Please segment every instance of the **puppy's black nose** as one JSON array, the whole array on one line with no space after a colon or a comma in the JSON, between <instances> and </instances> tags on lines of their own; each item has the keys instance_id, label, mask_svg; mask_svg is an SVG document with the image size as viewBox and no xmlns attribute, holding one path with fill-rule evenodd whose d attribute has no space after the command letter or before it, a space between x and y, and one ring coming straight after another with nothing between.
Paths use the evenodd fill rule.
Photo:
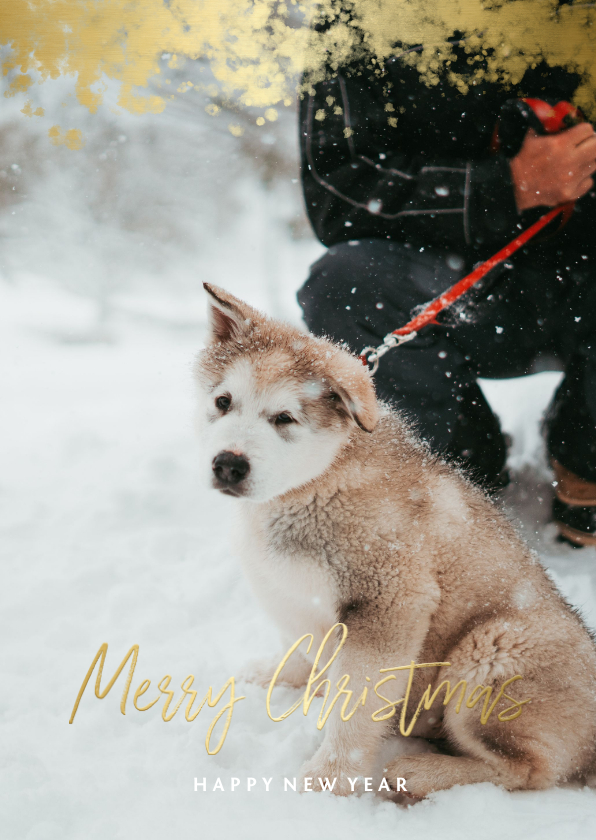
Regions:
<instances>
[{"instance_id":1,"label":"puppy's black nose","mask_svg":"<svg viewBox=\"0 0 596 840\"><path fill-rule=\"evenodd\" d=\"M215 475L220 482L224 484L233 485L237 484L245 478L251 468L248 460L245 456L236 454L229 451L222 451L214 459L212 463L212 468Z\"/></svg>"}]
</instances>

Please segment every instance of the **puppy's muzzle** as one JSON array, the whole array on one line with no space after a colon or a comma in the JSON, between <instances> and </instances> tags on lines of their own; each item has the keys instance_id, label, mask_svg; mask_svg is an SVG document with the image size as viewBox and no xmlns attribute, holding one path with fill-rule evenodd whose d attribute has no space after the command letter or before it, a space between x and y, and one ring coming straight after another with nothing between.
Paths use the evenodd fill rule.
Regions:
<instances>
[{"instance_id":1,"label":"puppy's muzzle","mask_svg":"<svg viewBox=\"0 0 596 840\"><path fill-rule=\"evenodd\" d=\"M248 459L243 455L239 455L229 451L222 451L213 459L212 466L216 487L224 492L228 492L232 495L240 495L243 489L238 486L246 477L250 470L250 465Z\"/></svg>"}]
</instances>

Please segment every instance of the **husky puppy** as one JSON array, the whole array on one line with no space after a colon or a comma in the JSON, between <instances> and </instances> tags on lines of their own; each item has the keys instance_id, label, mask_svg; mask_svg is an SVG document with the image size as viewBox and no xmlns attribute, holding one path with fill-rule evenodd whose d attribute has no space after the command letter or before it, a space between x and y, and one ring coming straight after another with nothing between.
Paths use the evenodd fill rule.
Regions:
<instances>
[{"instance_id":1,"label":"husky puppy","mask_svg":"<svg viewBox=\"0 0 596 840\"><path fill-rule=\"evenodd\" d=\"M543 789L569 779L584 779L593 768L596 751L596 648L582 622L557 591L539 563L494 504L453 467L434 457L395 410L377 402L370 374L358 359L338 346L268 318L221 289L204 284L210 298L210 337L195 369L205 400L202 435L212 487L238 499L243 529L242 549L245 571L264 608L279 626L286 649L303 634L313 633L312 655L331 626L342 621L350 632L328 675L333 683L348 673L356 695L379 680L379 670L411 663L451 663L447 666L415 670L409 717L429 684L435 689L443 680L493 687L493 698L506 679L522 676L506 690L514 699L531 698L518 718L501 722L497 715L512 704L503 697L486 724L481 722L481 705L456 711L456 698L443 707L443 694L418 721L413 735L442 738L449 746L447 754L402 755L386 766L386 779L406 778L408 792L417 797L455 785L491 781L510 789ZM323 743L302 772L314 779L337 778L335 793L350 793L349 778L369 775L385 736L395 729L399 713L385 722L372 721L370 703L345 722L335 708L325 726ZM305 686L312 667L308 657L295 652L282 672L286 685ZM396 678L381 691L393 702L404 696L408 672L395 670ZM278 659L253 675L264 685L271 679Z\"/></svg>"}]
</instances>

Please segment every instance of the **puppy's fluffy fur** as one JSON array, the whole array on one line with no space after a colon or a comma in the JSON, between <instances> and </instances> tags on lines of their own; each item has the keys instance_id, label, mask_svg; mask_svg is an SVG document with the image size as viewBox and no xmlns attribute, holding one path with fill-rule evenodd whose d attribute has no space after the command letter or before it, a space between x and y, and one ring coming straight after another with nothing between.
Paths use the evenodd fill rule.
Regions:
<instances>
[{"instance_id":1,"label":"puppy's fluffy fur","mask_svg":"<svg viewBox=\"0 0 596 840\"><path fill-rule=\"evenodd\" d=\"M409 793L419 796L457 784L492 781L511 790L546 788L566 779L584 778L594 765L596 729L596 649L585 628L499 510L451 466L432 456L395 411L377 403L370 375L361 362L337 346L267 318L219 288L205 286L211 297L211 337L195 368L205 399L202 433L209 471L214 487L239 497L244 531L242 543L245 571L264 607L280 627L285 649L302 634L314 633L313 654L330 626L342 620L350 632L331 673L332 685L346 673L358 693L368 677L375 683L379 669L416 662L449 662L451 667L417 671L409 708L413 711L428 683L435 687L444 679L494 687L495 695L504 681L518 674L524 678L508 689L517 699L532 698L517 719L500 723L497 714L511 704L504 698L484 726L478 709L455 711L455 698L444 709L441 696L417 724L414 735L445 738L451 754L403 755L387 766L387 778L405 777ZM369 704L344 723L335 709L325 727L323 744L302 772L309 777L339 779L334 792L349 793L348 777L369 775L383 738L397 724L373 722ZM213 460L223 451L243 460L249 471L228 481L212 469ZM309 658L293 655L283 673L286 683L304 686L312 667ZM392 701L404 696L406 674L397 672L400 678L384 688ZM272 677L274 663L255 675L264 685Z\"/></svg>"}]
</instances>

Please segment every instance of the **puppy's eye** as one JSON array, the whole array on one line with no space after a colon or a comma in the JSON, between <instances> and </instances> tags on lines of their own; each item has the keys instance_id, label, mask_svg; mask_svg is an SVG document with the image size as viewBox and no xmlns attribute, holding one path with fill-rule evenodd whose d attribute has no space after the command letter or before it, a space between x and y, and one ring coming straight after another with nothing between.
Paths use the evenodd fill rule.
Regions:
<instances>
[{"instance_id":1,"label":"puppy's eye","mask_svg":"<svg viewBox=\"0 0 596 840\"><path fill-rule=\"evenodd\" d=\"M282 412L275 417L275 425L282 425L291 423L295 422L293 417L287 412Z\"/></svg>"},{"instance_id":2,"label":"puppy's eye","mask_svg":"<svg viewBox=\"0 0 596 840\"><path fill-rule=\"evenodd\" d=\"M215 404L217 408L224 412L228 411L231 405L231 398L227 396L220 396L215 400Z\"/></svg>"}]
</instances>

